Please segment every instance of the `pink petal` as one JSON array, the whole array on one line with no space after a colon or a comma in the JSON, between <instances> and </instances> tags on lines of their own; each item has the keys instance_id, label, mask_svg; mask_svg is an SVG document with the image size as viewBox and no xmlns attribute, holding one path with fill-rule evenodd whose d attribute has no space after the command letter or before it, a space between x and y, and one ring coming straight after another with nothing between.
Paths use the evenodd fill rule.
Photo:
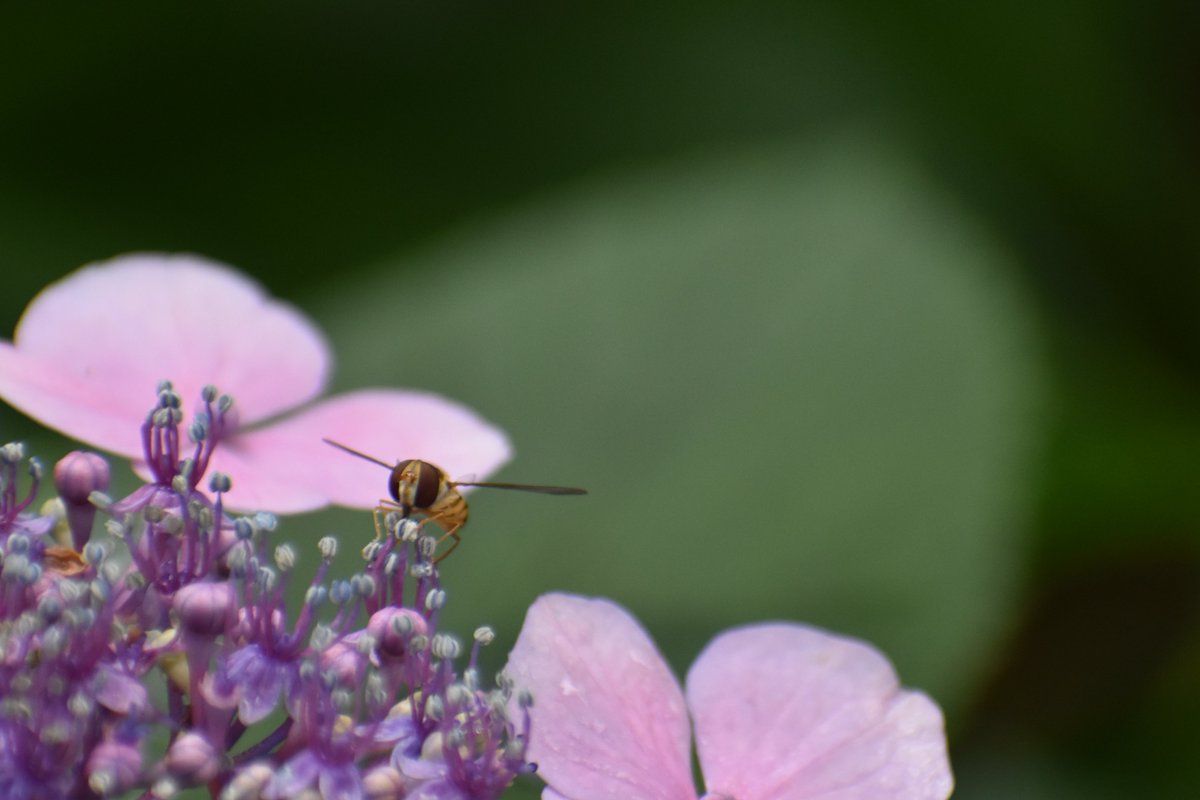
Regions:
<instances>
[{"instance_id":1,"label":"pink petal","mask_svg":"<svg viewBox=\"0 0 1200 800\"><path fill-rule=\"evenodd\" d=\"M323 508L331 503L326 492L308 482L297 481L289 477L286 465L269 461L265 463L260 456L245 451L239 446L242 436L221 444L212 459L201 489L208 491L207 477L218 471L231 476L232 490L224 495L223 501L226 511L267 511L278 514L298 513ZM135 472L146 481L153 481L154 477L144 462L136 461L134 465ZM184 454L190 456L192 451L188 448Z\"/></svg>"},{"instance_id":2,"label":"pink petal","mask_svg":"<svg viewBox=\"0 0 1200 800\"><path fill-rule=\"evenodd\" d=\"M218 447L214 466L232 475L234 487L228 498L239 509L257 508L281 512L302 510L330 503L357 508L373 508L387 495L390 469L349 455L322 442L322 437L333 439L392 464L399 459L421 458L437 465L453 477L470 473L482 477L492 472L509 459L511 451L504 433L464 406L433 394L385 389L366 389L336 396L280 421L256 430L241 431L228 444Z\"/></svg>"},{"instance_id":3,"label":"pink petal","mask_svg":"<svg viewBox=\"0 0 1200 800\"><path fill-rule=\"evenodd\" d=\"M124 455L141 454L140 424L156 401L153 386L144 393L141 416L131 420L131 410L122 398L110 395L91 381L70 375L57 365L26 357L10 344L0 341L0 396L11 405L48 426L100 448Z\"/></svg>"},{"instance_id":4,"label":"pink petal","mask_svg":"<svg viewBox=\"0 0 1200 800\"><path fill-rule=\"evenodd\" d=\"M573 800L696 800L689 767L690 749L688 723L680 687L651 640L630 614L610 601L559 594L543 595L530 608L506 669L518 688L533 692L531 740L527 757L538 765L538 773L558 795Z\"/></svg>"},{"instance_id":5,"label":"pink petal","mask_svg":"<svg viewBox=\"0 0 1200 800\"><path fill-rule=\"evenodd\" d=\"M266 296L260 286L228 267L191 255L135 254L84 267L42 291L27 308L14 335L14 347L5 347L0 362L0 396L32 417L71 436L130 456L141 453L136 430L155 401L155 388L162 379L172 380L188 408L193 408L202 386L210 382L236 399L242 425L263 419L308 401L322 389L331 357L322 334L298 310Z\"/></svg>"},{"instance_id":6,"label":"pink petal","mask_svg":"<svg viewBox=\"0 0 1200 800\"><path fill-rule=\"evenodd\" d=\"M687 696L695 725L698 751L708 791L745 800L797 800L816 797L827 800L945 800L953 787L940 709L924 694L900 689L893 668L883 655L869 645L797 624L776 623L740 628L722 634L705 649L687 675Z\"/></svg>"}]
</instances>

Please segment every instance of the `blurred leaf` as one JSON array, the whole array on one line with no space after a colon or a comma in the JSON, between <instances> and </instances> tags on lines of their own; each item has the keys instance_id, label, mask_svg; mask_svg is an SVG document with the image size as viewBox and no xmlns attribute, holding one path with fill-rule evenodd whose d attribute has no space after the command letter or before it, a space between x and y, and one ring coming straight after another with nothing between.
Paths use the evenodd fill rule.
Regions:
<instances>
[{"instance_id":1,"label":"blurred leaf","mask_svg":"<svg viewBox=\"0 0 1200 800\"><path fill-rule=\"evenodd\" d=\"M432 388L471 403L512 433L520 456L504 479L584 485L592 494L582 499L476 493L465 545L445 567L455 615L473 625L485 608L511 644L525 606L540 592L557 589L612 596L639 615L681 670L710 637L726 626L767 617L801 619L873 640L893 657L906 681L925 687L953 707L977 677L1009 615L1028 507L1028 473L1039 383L1027 317L991 246L903 160L857 139L829 146L784 147L693 159L566 192L382 268L368 285L330 285L320 311L343 357L343 385L394 384Z\"/></svg>"}]
</instances>

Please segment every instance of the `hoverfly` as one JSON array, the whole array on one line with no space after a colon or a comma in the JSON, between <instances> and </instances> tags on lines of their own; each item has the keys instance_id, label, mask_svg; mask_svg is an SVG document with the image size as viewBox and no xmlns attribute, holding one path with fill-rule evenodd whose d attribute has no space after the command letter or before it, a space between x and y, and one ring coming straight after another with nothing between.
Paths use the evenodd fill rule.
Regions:
<instances>
[{"instance_id":1,"label":"hoverfly","mask_svg":"<svg viewBox=\"0 0 1200 800\"><path fill-rule=\"evenodd\" d=\"M447 557L461 542L459 531L468 519L468 505L457 487L480 487L506 489L556 495L582 495L588 493L584 489L569 487L493 482L451 481L444 470L429 462L416 459L399 460L393 465L333 440L323 438L324 442L345 452L384 467L391 472L387 488L392 499L383 498L375 510L377 536L382 537L379 517L391 511L398 511L404 519L418 513L424 517L421 524L433 521L445 532L435 543L440 546L446 539L452 538L453 542L446 551L433 560L435 564Z\"/></svg>"}]
</instances>

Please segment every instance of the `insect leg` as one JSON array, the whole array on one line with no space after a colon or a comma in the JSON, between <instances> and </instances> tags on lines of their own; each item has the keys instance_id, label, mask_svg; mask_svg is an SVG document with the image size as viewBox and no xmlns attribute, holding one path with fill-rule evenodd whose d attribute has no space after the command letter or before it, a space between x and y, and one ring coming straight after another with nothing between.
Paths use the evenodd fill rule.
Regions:
<instances>
[{"instance_id":1,"label":"insect leg","mask_svg":"<svg viewBox=\"0 0 1200 800\"><path fill-rule=\"evenodd\" d=\"M447 539L452 537L454 541L450 547L444 552L433 560L434 565L445 559L461 542L461 538L458 531L461 526L461 523L446 530L445 534L437 540L438 546Z\"/></svg>"},{"instance_id":2,"label":"insect leg","mask_svg":"<svg viewBox=\"0 0 1200 800\"><path fill-rule=\"evenodd\" d=\"M373 516L375 532L375 541L379 543L384 537L382 517L387 513L386 507L381 504L376 506L373 512Z\"/></svg>"},{"instance_id":3,"label":"insect leg","mask_svg":"<svg viewBox=\"0 0 1200 800\"><path fill-rule=\"evenodd\" d=\"M374 509L373 514L374 524L376 535L376 542L385 538L386 528L385 518L387 514L398 510L402 510L400 506L391 500L384 497Z\"/></svg>"}]
</instances>

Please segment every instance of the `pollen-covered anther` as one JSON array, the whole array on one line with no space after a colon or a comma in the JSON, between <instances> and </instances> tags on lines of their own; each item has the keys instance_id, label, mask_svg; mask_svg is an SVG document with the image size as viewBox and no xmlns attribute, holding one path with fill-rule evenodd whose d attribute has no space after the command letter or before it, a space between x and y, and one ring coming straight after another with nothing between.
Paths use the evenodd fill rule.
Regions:
<instances>
[{"instance_id":1,"label":"pollen-covered anther","mask_svg":"<svg viewBox=\"0 0 1200 800\"><path fill-rule=\"evenodd\" d=\"M316 652L321 652L332 646L337 640L337 633L327 624L320 623L314 626L309 639L312 650Z\"/></svg>"},{"instance_id":2,"label":"pollen-covered anther","mask_svg":"<svg viewBox=\"0 0 1200 800\"><path fill-rule=\"evenodd\" d=\"M351 585L356 595L361 598L369 598L375 593L376 585L374 578L369 575L359 574L351 577Z\"/></svg>"},{"instance_id":3,"label":"pollen-covered anther","mask_svg":"<svg viewBox=\"0 0 1200 800\"><path fill-rule=\"evenodd\" d=\"M241 541L248 541L254 536L255 528L252 520L246 517L237 517L233 523L233 529L236 538Z\"/></svg>"},{"instance_id":4,"label":"pollen-covered anther","mask_svg":"<svg viewBox=\"0 0 1200 800\"><path fill-rule=\"evenodd\" d=\"M261 591L268 593L272 592L277 584L278 578L276 571L265 565L260 565L256 571L255 576L255 580Z\"/></svg>"},{"instance_id":5,"label":"pollen-covered anther","mask_svg":"<svg viewBox=\"0 0 1200 800\"><path fill-rule=\"evenodd\" d=\"M0 447L0 463L14 466L20 463L24 459L25 451L25 447L23 443L19 442L9 442Z\"/></svg>"},{"instance_id":6,"label":"pollen-covered anther","mask_svg":"<svg viewBox=\"0 0 1200 800\"><path fill-rule=\"evenodd\" d=\"M361 553L363 560L369 564L373 564L378 554L382 551L384 546L382 541L377 540L372 540L362 548Z\"/></svg>"},{"instance_id":7,"label":"pollen-covered anther","mask_svg":"<svg viewBox=\"0 0 1200 800\"><path fill-rule=\"evenodd\" d=\"M426 716L433 720L438 721L443 719L445 711L445 705L444 701L440 695L432 695L426 699L424 708Z\"/></svg>"},{"instance_id":8,"label":"pollen-covered anther","mask_svg":"<svg viewBox=\"0 0 1200 800\"><path fill-rule=\"evenodd\" d=\"M474 697L474 693L464 685L460 683L455 683L448 688L446 692L446 699L452 709L460 709L467 705Z\"/></svg>"},{"instance_id":9,"label":"pollen-covered anther","mask_svg":"<svg viewBox=\"0 0 1200 800\"><path fill-rule=\"evenodd\" d=\"M295 549L290 545L285 543L277 546L274 552L274 559L276 567L282 572L286 573L292 570L296 563L297 557Z\"/></svg>"},{"instance_id":10,"label":"pollen-covered anther","mask_svg":"<svg viewBox=\"0 0 1200 800\"><path fill-rule=\"evenodd\" d=\"M459 656L461 651L461 646L457 639L447 634L438 634L433 637L431 647L431 651L434 656L440 659L447 660L453 660Z\"/></svg>"},{"instance_id":11,"label":"pollen-covered anther","mask_svg":"<svg viewBox=\"0 0 1200 800\"><path fill-rule=\"evenodd\" d=\"M444 607L446 602L446 594L445 590L439 589L434 589L427 594L425 598L425 605L426 609L432 611L440 609Z\"/></svg>"},{"instance_id":12,"label":"pollen-covered anther","mask_svg":"<svg viewBox=\"0 0 1200 800\"><path fill-rule=\"evenodd\" d=\"M417 541L420 536L420 524L410 518L403 517L399 517L395 525L396 537L401 541L405 543L411 543Z\"/></svg>"},{"instance_id":13,"label":"pollen-covered anther","mask_svg":"<svg viewBox=\"0 0 1200 800\"><path fill-rule=\"evenodd\" d=\"M84 561L88 564L95 567L99 567L103 564L107 554L107 550L104 544L97 542L90 542L83 549L82 554Z\"/></svg>"},{"instance_id":14,"label":"pollen-covered anther","mask_svg":"<svg viewBox=\"0 0 1200 800\"><path fill-rule=\"evenodd\" d=\"M509 701L511 696L509 692L497 689L488 693L486 699L486 703L490 711L498 717L503 718L507 717L507 712Z\"/></svg>"},{"instance_id":15,"label":"pollen-covered anther","mask_svg":"<svg viewBox=\"0 0 1200 800\"><path fill-rule=\"evenodd\" d=\"M249 557L246 548L240 547L230 550L224 561L232 577L238 580L242 580L247 573Z\"/></svg>"},{"instance_id":16,"label":"pollen-covered anther","mask_svg":"<svg viewBox=\"0 0 1200 800\"><path fill-rule=\"evenodd\" d=\"M94 712L96 705L93 699L82 692L76 692L69 697L67 703L67 708L73 715L82 720L87 718Z\"/></svg>"},{"instance_id":17,"label":"pollen-covered anther","mask_svg":"<svg viewBox=\"0 0 1200 800\"><path fill-rule=\"evenodd\" d=\"M47 659L55 659L62 653L69 643L70 637L61 625L56 624L50 627L43 632L40 642L41 646L41 655Z\"/></svg>"},{"instance_id":18,"label":"pollen-covered anther","mask_svg":"<svg viewBox=\"0 0 1200 800\"><path fill-rule=\"evenodd\" d=\"M299 664L298 672L300 679L303 683L309 683L318 677L318 668L312 659L305 659Z\"/></svg>"},{"instance_id":19,"label":"pollen-covered anther","mask_svg":"<svg viewBox=\"0 0 1200 800\"><path fill-rule=\"evenodd\" d=\"M89 583L89 592L94 603L98 605L103 605L107 603L112 594L112 590L113 582L108 579L107 576L101 576Z\"/></svg>"},{"instance_id":20,"label":"pollen-covered anther","mask_svg":"<svg viewBox=\"0 0 1200 800\"><path fill-rule=\"evenodd\" d=\"M209 431L209 426L207 420L197 418L189 425L188 432L189 438L192 442L199 443L207 439Z\"/></svg>"},{"instance_id":21,"label":"pollen-covered anther","mask_svg":"<svg viewBox=\"0 0 1200 800\"><path fill-rule=\"evenodd\" d=\"M10 584L32 583L27 578L28 572L37 566L30 563L29 559L21 552L11 552L3 559L3 566L0 570L0 580ZM10 540L18 537L14 535Z\"/></svg>"},{"instance_id":22,"label":"pollen-covered anther","mask_svg":"<svg viewBox=\"0 0 1200 800\"><path fill-rule=\"evenodd\" d=\"M384 708L391 696L379 673L373 672L367 675L364 690L364 696L368 704L368 708L378 710Z\"/></svg>"},{"instance_id":23,"label":"pollen-covered anther","mask_svg":"<svg viewBox=\"0 0 1200 800\"><path fill-rule=\"evenodd\" d=\"M226 493L230 491L232 487L232 480L227 474L220 472L215 472L210 476L209 489L215 493Z\"/></svg>"},{"instance_id":24,"label":"pollen-covered anther","mask_svg":"<svg viewBox=\"0 0 1200 800\"><path fill-rule=\"evenodd\" d=\"M349 582L345 580L336 580L332 585L330 592L330 598L335 605L342 606L349 602L354 596L354 592Z\"/></svg>"},{"instance_id":25,"label":"pollen-covered anther","mask_svg":"<svg viewBox=\"0 0 1200 800\"><path fill-rule=\"evenodd\" d=\"M355 694L342 686L338 686L330 691L330 698L334 706L340 713L344 714L353 708ZM348 729L349 725L343 724Z\"/></svg>"},{"instance_id":26,"label":"pollen-covered anther","mask_svg":"<svg viewBox=\"0 0 1200 800\"><path fill-rule=\"evenodd\" d=\"M173 418L170 409L160 407L151 412L150 419L152 426L159 429L164 429L171 426Z\"/></svg>"},{"instance_id":27,"label":"pollen-covered anther","mask_svg":"<svg viewBox=\"0 0 1200 800\"><path fill-rule=\"evenodd\" d=\"M306 590L304 604L312 608L319 608L328 598L328 591L325 587L317 585L318 586L311 586Z\"/></svg>"},{"instance_id":28,"label":"pollen-covered anther","mask_svg":"<svg viewBox=\"0 0 1200 800\"><path fill-rule=\"evenodd\" d=\"M418 552L423 559L432 559L437 550L437 540L432 536L420 536L417 541L417 548Z\"/></svg>"},{"instance_id":29,"label":"pollen-covered anther","mask_svg":"<svg viewBox=\"0 0 1200 800\"><path fill-rule=\"evenodd\" d=\"M39 601L37 605L37 612L44 624L52 624L60 618L64 610L62 600L57 596L53 594L46 594Z\"/></svg>"},{"instance_id":30,"label":"pollen-covered anther","mask_svg":"<svg viewBox=\"0 0 1200 800\"><path fill-rule=\"evenodd\" d=\"M331 560L336 557L338 549L338 541L336 537L332 536L324 536L319 540L317 546L322 559Z\"/></svg>"},{"instance_id":31,"label":"pollen-covered anther","mask_svg":"<svg viewBox=\"0 0 1200 800\"><path fill-rule=\"evenodd\" d=\"M178 393L174 389L174 385L172 381L167 379L162 379L157 383L158 403L159 407L164 408L180 407L181 403L181 399Z\"/></svg>"}]
</instances>

